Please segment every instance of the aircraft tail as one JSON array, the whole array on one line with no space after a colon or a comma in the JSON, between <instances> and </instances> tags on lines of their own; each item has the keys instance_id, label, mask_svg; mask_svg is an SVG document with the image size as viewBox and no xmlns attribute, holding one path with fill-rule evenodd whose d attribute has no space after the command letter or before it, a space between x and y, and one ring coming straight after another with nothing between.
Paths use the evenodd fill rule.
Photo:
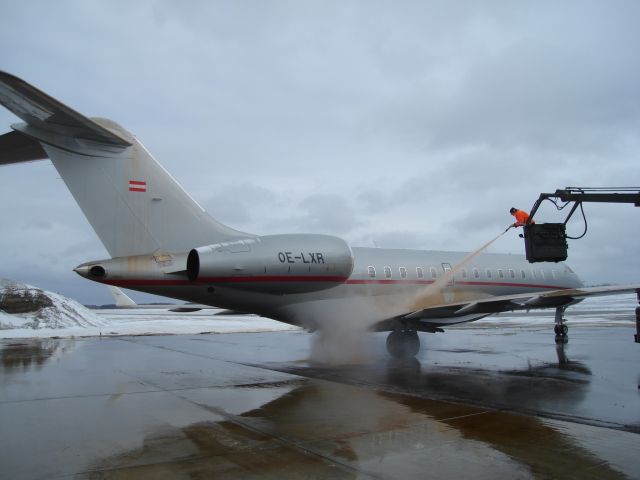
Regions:
<instances>
[{"instance_id":1,"label":"aircraft tail","mask_svg":"<svg viewBox=\"0 0 640 480\"><path fill-rule=\"evenodd\" d=\"M114 122L106 119L85 117L15 76L0 71L0 103L26 122L12 125L13 132L0 136L0 165L19 162L50 158L88 220L111 256L117 257L167 252L185 252L193 248L236 238L253 236L230 228L214 220L182 188L133 135Z\"/></svg>"}]
</instances>

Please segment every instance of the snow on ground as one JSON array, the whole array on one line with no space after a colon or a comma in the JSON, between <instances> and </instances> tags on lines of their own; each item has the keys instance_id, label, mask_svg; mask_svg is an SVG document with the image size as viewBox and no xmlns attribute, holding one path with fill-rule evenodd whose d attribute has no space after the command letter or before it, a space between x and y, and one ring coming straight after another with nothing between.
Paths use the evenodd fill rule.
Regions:
<instances>
[{"instance_id":1,"label":"snow on ground","mask_svg":"<svg viewBox=\"0 0 640 480\"><path fill-rule=\"evenodd\" d=\"M590 297L575 305L568 307L565 313L565 319L568 325L610 325L635 326L635 310L638 306L638 299L636 294L623 294L606 296ZM538 310L511 312L506 312L489 316L471 323L460 325L461 327L488 326L511 326L516 325L531 326L550 325L554 324L555 309L547 309L545 310Z\"/></svg>"},{"instance_id":2,"label":"snow on ground","mask_svg":"<svg viewBox=\"0 0 640 480\"><path fill-rule=\"evenodd\" d=\"M53 337L62 337L132 335L174 334L225 333L259 332L274 331L299 330L298 327L253 315L215 315L216 310L204 310L197 312L185 313L171 312L166 309L148 309L115 309L93 310L93 314L99 318L102 324L98 326L78 327L71 327L63 329L24 329L0 330L0 338Z\"/></svg>"},{"instance_id":3,"label":"snow on ground","mask_svg":"<svg viewBox=\"0 0 640 480\"><path fill-rule=\"evenodd\" d=\"M157 310L136 311L130 312L125 309L96 311L108 322L110 332L114 326L116 331L120 330L133 331L144 333L200 333L204 332L219 333L233 333L294 330L300 330L297 327L254 315L214 315L220 310L212 309L188 313L171 312L163 309Z\"/></svg>"}]
</instances>

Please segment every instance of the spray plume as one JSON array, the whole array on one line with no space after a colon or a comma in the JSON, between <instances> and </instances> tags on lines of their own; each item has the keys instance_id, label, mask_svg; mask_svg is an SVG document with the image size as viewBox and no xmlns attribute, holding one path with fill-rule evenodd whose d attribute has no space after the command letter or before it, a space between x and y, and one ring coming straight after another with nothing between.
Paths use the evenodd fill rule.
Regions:
<instances>
[{"instance_id":1,"label":"spray plume","mask_svg":"<svg viewBox=\"0 0 640 480\"><path fill-rule=\"evenodd\" d=\"M369 363L374 360L367 334L378 322L412 311L420 310L429 306L444 303L443 288L457 272L504 234L505 231L466 256L451 269L412 298L413 302L408 307L406 297L400 298L396 295L351 297L309 304L305 311L305 319L308 324L316 325L317 330L312 338L309 362L327 365L339 365Z\"/></svg>"}]
</instances>

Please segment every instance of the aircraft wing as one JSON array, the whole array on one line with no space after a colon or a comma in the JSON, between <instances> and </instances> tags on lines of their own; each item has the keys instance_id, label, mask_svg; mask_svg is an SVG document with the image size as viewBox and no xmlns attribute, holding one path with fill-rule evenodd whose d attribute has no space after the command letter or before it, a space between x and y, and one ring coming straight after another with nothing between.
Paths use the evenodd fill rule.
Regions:
<instances>
[{"instance_id":1,"label":"aircraft wing","mask_svg":"<svg viewBox=\"0 0 640 480\"><path fill-rule=\"evenodd\" d=\"M542 308L552 308L576 303L588 297L640 292L640 284L629 284L631 285L592 287L553 290L536 293L517 294L501 296L492 296L484 298L463 301L445 302L435 303L424 308L400 317L411 320L426 320L447 317L460 317L462 321L466 321L462 318L472 315L481 316L508 311Z\"/></svg>"},{"instance_id":2,"label":"aircraft wing","mask_svg":"<svg viewBox=\"0 0 640 480\"><path fill-rule=\"evenodd\" d=\"M70 108L19 78L5 72L0 71L0 103L28 124L29 128L55 135L81 140L86 140L119 147L126 147L132 145L127 139L117 134ZM0 164L41 159L47 157L37 141L27 138L21 138L13 132L0 137L1 153ZM16 125L12 128L27 133L29 130L20 125Z\"/></svg>"}]
</instances>

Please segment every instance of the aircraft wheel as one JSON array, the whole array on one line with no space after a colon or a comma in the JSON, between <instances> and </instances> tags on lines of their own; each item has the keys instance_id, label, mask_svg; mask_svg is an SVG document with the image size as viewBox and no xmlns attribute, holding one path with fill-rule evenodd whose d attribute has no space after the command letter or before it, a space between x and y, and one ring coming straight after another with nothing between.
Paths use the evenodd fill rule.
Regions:
<instances>
[{"instance_id":1,"label":"aircraft wheel","mask_svg":"<svg viewBox=\"0 0 640 480\"><path fill-rule=\"evenodd\" d=\"M568 332L568 326L564 324L561 325L557 324L554 327L554 333L557 335L563 336L567 336Z\"/></svg>"},{"instance_id":2,"label":"aircraft wheel","mask_svg":"<svg viewBox=\"0 0 640 480\"><path fill-rule=\"evenodd\" d=\"M389 334L386 342L386 346L389 354L395 358L410 358L415 356L420 350L420 340L417 332L413 331L394 331Z\"/></svg>"}]
</instances>

